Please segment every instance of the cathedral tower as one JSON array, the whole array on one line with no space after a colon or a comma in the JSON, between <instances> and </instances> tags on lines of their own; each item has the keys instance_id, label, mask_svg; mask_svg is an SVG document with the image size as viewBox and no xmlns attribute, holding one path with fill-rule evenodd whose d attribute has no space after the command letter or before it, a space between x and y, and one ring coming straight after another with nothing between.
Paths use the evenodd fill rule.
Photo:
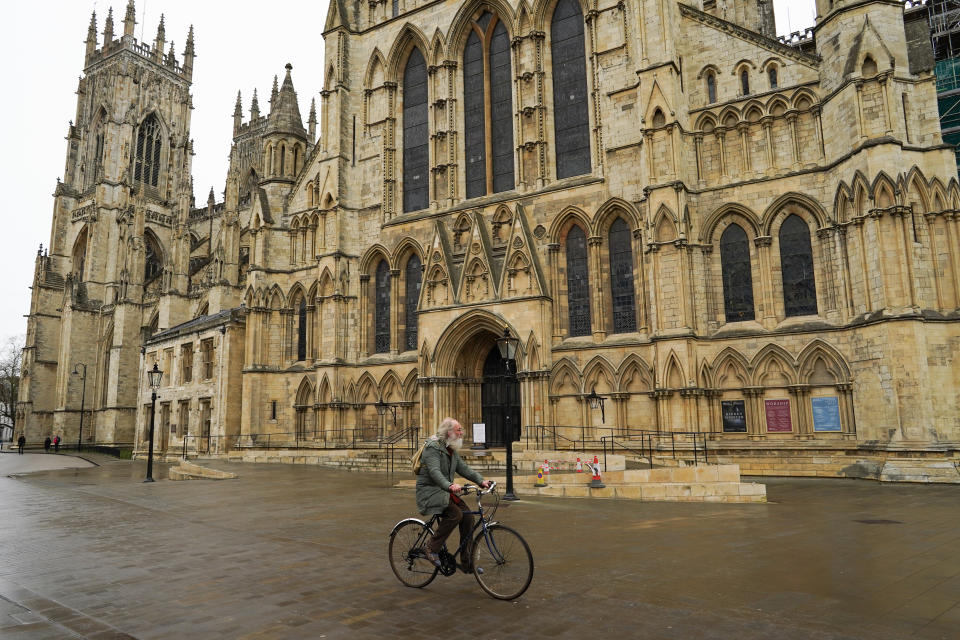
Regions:
<instances>
[{"instance_id":1,"label":"cathedral tower","mask_svg":"<svg viewBox=\"0 0 960 640\"><path fill-rule=\"evenodd\" d=\"M185 232L191 199L190 90L194 56L192 27L180 62L171 41L169 45L162 15L152 45L134 38L136 9L133 0L128 0L120 34L115 33L113 12L110 8L98 43L96 14L92 16L87 32L83 75L79 82L75 121L70 124L64 178L57 183L49 250L37 258L20 395L21 429L30 441L59 433L67 442L76 441L84 406L83 441L132 442L141 340L144 333L173 322L180 306L172 301L186 292L190 245Z\"/></svg>"}]
</instances>

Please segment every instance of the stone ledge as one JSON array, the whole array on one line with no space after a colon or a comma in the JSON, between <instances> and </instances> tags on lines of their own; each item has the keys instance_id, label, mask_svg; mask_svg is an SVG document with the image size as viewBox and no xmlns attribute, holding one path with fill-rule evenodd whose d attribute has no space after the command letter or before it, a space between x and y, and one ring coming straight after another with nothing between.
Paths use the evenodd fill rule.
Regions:
<instances>
[{"instance_id":1,"label":"stone ledge","mask_svg":"<svg viewBox=\"0 0 960 640\"><path fill-rule=\"evenodd\" d=\"M231 479L238 477L236 473L217 470L204 467L186 461L182 461L179 466L170 468L168 474L169 479L177 481L183 480L202 479L210 479L214 480Z\"/></svg>"}]
</instances>

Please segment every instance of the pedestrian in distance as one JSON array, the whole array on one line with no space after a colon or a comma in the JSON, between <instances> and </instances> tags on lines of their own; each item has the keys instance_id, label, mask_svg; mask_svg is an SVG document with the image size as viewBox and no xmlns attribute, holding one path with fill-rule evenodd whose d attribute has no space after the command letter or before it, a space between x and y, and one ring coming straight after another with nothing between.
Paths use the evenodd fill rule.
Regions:
<instances>
[{"instance_id":1,"label":"pedestrian in distance","mask_svg":"<svg viewBox=\"0 0 960 640\"><path fill-rule=\"evenodd\" d=\"M21 456L23 453L24 448L26 440L25 441L25 437L22 433L18 439L18 451Z\"/></svg>"},{"instance_id":2,"label":"pedestrian in distance","mask_svg":"<svg viewBox=\"0 0 960 640\"><path fill-rule=\"evenodd\" d=\"M48 453L50 449L51 445L51 439L49 436L45 438L44 443L44 451Z\"/></svg>"},{"instance_id":3,"label":"pedestrian in distance","mask_svg":"<svg viewBox=\"0 0 960 640\"><path fill-rule=\"evenodd\" d=\"M55 453L58 453L59 451L60 438L59 435L55 435L53 441Z\"/></svg>"}]
</instances>

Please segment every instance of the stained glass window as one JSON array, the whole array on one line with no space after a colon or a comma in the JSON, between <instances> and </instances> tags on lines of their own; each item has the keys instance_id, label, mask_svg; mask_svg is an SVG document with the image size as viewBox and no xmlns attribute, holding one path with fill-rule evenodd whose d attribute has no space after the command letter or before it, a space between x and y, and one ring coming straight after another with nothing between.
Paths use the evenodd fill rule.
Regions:
<instances>
[{"instance_id":1,"label":"stained glass window","mask_svg":"<svg viewBox=\"0 0 960 640\"><path fill-rule=\"evenodd\" d=\"M630 230L624 218L617 218L610 227L609 236L610 270L612 303L613 309L613 333L634 332L637 328L636 318L633 264Z\"/></svg>"},{"instance_id":2,"label":"stained glass window","mask_svg":"<svg viewBox=\"0 0 960 640\"><path fill-rule=\"evenodd\" d=\"M584 20L579 3L575 0L560 0L556 6L551 21L551 48L557 178L562 178L590 173L590 142L584 37Z\"/></svg>"},{"instance_id":3,"label":"stained glass window","mask_svg":"<svg viewBox=\"0 0 960 640\"><path fill-rule=\"evenodd\" d=\"M779 235L784 301L786 316L808 315L817 313L817 306L813 259L809 228L806 223L800 216L793 214L786 219L780 229Z\"/></svg>"},{"instance_id":4,"label":"stained glass window","mask_svg":"<svg viewBox=\"0 0 960 640\"><path fill-rule=\"evenodd\" d=\"M390 351L390 274L388 265L385 260L381 260L376 269L375 286L375 305L374 314L375 336L375 353L385 353Z\"/></svg>"},{"instance_id":5,"label":"stained glass window","mask_svg":"<svg viewBox=\"0 0 960 640\"><path fill-rule=\"evenodd\" d=\"M464 93L466 181L466 197L470 198L514 189L514 160L511 49L510 37L504 24L489 12L484 12L473 22L464 50ZM489 136L485 129L488 121L490 126ZM490 73L485 74L485 64Z\"/></svg>"},{"instance_id":6,"label":"stained glass window","mask_svg":"<svg viewBox=\"0 0 960 640\"><path fill-rule=\"evenodd\" d=\"M405 341L405 350L417 350L418 334L418 322L417 311L421 285L421 262L417 255L412 255L407 263L405 271Z\"/></svg>"},{"instance_id":7,"label":"stained glass window","mask_svg":"<svg viewBox=\"0 0 960 640\"><path fill-rule=\"evenodd\" d=\"M708 102L712 103L716 102L717 98L716 87L716 76L712 73L708 73L706 78L708 97Z\"/></svg>"},{"instance_id":8,"label":"stained glass window","mask_svg":"<svg viewBox=\"0 0 960 640\"><path fill-rule=\"evenodd\" d=\"M162 137L161 129L155 116L151 113L141 124L138 131L134 172L134 179L156 187L158 183Z\"/></svg>"},{"instance_id":9,"label":"stained glass window","mask_svg":"<svg viewBox=\"0 0 960 640\"><path fill-rule=\"evenodd\" d=\"M305 300L301 298L298 313L298 327L297 360L306 360L307 329L307 306Z\"/></svg>"},{"instance_id":10,"label":"stained glass window","mask_svg":"<svg viewBox=\"0 0 960 640\"><path fill-rule=\"evenodd\" d=\"M566 244L567 290L569 317L569 336L581 336L590 335L591 331L589 284L586 239L585 234L579 226L573 226L567 235Z\"/></svg>"},{"instance_id":11,"label":"stained glass window","mask_svg":"<svg viewBox=\"0 0 960 640\"><path fill-rule=\"evenodd\" d=\"M743 95L747 95L750 93L749 86L749 75L747 70L743 69L740 74L741 86L741 90Z\"/></svg>"},{"instance_id":12,"label":"stained glass window","mask_svg":"<svg viewBox=\"0 0 960 640\"><path fill-rule=\"evenodd\" d=\"M486 195L485 108L484 104L483 51L480 39L475 31L470 32L464 52L464 93L466 176L466 197L471 198Z\"/></svg>"},{"instance_id":13,"label":"stained glass window","mask_svg":"<svg viewBox=\"0 0 960 640\"><path fill-rule=\"evenodd\" d=\"M778 88L778 74L776 66L771 66L768 70L768 76L771 90Z\"/></svg>"},{"instance_id":14,"label":"stained glass window","mask_svg":"<svg viewBox=\"0 0 960 640\"><path fill-rule=\"evenodd\" d=\"M403 211L414 211L428 207L429 191L428 111L427 102L427 77L425 60L419 49L414 48L411 52L406 64L403 83Z\"/></svg>"},{"instance_id":15,"label":"stained glass window","mask_svg":"<svg viewBox=\"0 0 960 640\"><path fill-rule=\"evenodd\" d=\"M755 319L749 242L746 232L738 224L730 224L721 236L720 250L725 316L727 322L735 322Z\"/></svg>"}]
</instances>

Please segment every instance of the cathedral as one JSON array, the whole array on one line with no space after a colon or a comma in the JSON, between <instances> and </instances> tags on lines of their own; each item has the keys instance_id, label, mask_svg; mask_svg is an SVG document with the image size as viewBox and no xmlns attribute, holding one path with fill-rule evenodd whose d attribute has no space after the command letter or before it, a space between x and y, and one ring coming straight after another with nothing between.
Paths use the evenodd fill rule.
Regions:
<instances>
[{"instance_id":1,"label":"cathedral","mask_svg":"<svg viewBox=\"0 0 960 640\"><path fill-rule=\"evenodd\" d=\"M112 9L100 34L96 15L90 21L75 118L68 130L65 175L56 187L50 243L37 255L16 427L31 443L57 433L67 442L118 445L145 453L152 418L156 451L217 454L258 446L335 447L380 442L453 415L489 447L544 436L574 444L611 435L626 443L651 433L703 438L713 454L770 472L817 474L805 462L822 460L827 474L842 475L846 458L954 460L960 441L960 198L953 147L942 140L927 23L909 6L885 0L817 0L817 26L798 37L777 38L771 0L355 0L331 0L323 32L326 71L304 125L289 63L264 106L237 95L223 201L194 205L190 119L194 42L192 28L180 57L167 43L162 19L152 44L136 40L133 0L116 34ZM506 333L520 340L513 360L502 358L496 342ZM154 406L147 371L163 371Z\"/></svg>"}]
</instances>

